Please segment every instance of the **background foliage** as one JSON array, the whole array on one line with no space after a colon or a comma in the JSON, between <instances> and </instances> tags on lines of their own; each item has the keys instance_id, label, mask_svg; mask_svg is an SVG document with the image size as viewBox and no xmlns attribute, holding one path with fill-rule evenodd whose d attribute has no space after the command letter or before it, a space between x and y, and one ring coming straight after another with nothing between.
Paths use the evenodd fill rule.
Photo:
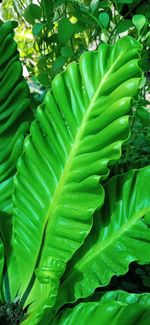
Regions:
<instances>
[{"instance_id":1,"label":"background foliage","mask_svg":"<svg viewBox=\"0 0 150 325\"><path fill-rule=\"evenodd\" d=\"M38 65L38 76L39 80L44 86L48 86L52 78L68 63L72 61L77 61L82 52L92 49L96 49L100 42L106 42L112 44L120 37L124 34L128 34L141 41L143 45L143 57L142 64L145 71L149 70L148 52L147 50L150 45L149 31L148 27L150 18L149 1L127 1L123 0L113 1L108 0L104 1L94 0L90 1L68 0L44 0L34 1L4 0L2 4L2 16L4 20L13 19L19 20L19 25L16 38L19 43L19 47L21 56L25 60L28 68L32 75ZM34 53L33 46L32 42L34 42Z\"/></svg>"}]
</instances>

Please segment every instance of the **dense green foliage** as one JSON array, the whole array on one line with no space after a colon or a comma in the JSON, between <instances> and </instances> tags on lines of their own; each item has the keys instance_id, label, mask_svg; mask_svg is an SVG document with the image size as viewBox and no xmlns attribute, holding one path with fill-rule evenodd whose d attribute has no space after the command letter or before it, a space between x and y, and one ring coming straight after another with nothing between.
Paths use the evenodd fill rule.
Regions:
<instances>
[{"instance_id":1,"label":"dense green foliage","mask_svg":"<svg viewBox=\"0 0 150 325\"><path fill-rule=\"evenodd\" d=\"M26 63L32 74L35 67L32 60L36 59L36 68L38 65L38 74L39 80L44 86L48 87L51 80L56 74L62 70L63 66L72 61L78 61L81 54L90 48L95 50L102 41L112 44L125 33L132 36L143 44L143 50L142 54L143 60L143 68L148 72L150 65L148 58L148 48L150 47L149 32L149 22L150 18L149 5L149 0L145 1L137 0L125 1L112 1L108 0L104 1L94 0L43 0L35 2L28 0L25 1L15 0L4 1L2 6L4 19L19 19L19 31L17 39L24 60L30 59ZM33 38L28 36L31 29L34 39L34 53L31 44ZM19 38L19 34L23 31L23 37Z\"/></svg>"},{"instance_id":2,"label":"dense green foliage","mask_svg":"<svg viewBox=\"0 0 150 325\"><path fill-rule=\"evenodd\" d=\"M52 323L54 325L74 325L78 323L82 325L86 324L89 322L92 324L112 324L116 325L121 324L125 325L128 324L137 324L139 325L148 324L150 318L150 314L149 303L150 303L148 294L142 295L136 295L125 293L120 291L104 293L96 297L97 301L95 302L91 301L84 303L83 302L79 304L73 308L66 308L65 313L64 311L59 313Z\"/></svg>"},{"instance_id":3,"label":"dense green foliage","mask_svg":"<svg viewBox=\"0 0 150 325\"><path fill-rule=\"evenodd\" d=\"M22 150L24 135L27 131L29 127L27 121L26 123L25 111L28 111L30 102L29 99L29 89L25 80L22 76L22 66L19 60L19 55L16 43L13 38L13 28L16 27L16 23L11 23L9 22L0 27L1 33L0 43L1 47L0 52L0 83L1 87L0 100L0 140L1 138L0 146L0 179L1 183L0 196L0 210L6 212L10 212L12 207L12 203L10 200L10 193L12 185L12 176L14 175L14 171L16 167L16 162ZM5 51L6 47L8 51Z\"/></svg>"},{"instance_id":4,"label":"dense green foliage","mask_svg":"<svg viewBox=\"0 0 150 325\"><path fill-rule=\"evenodd\" d=\"M19 0L3 0L2 9L2 15L4 20L13 19L19 20L19 25L16 31L16 38L22 60L28 71L30 78L31 91L36 91L32 95L32 106L35 107L42 102L45 93L48 89L53 77L65 67L67 63L78 60L81 54L90 49L96 49L101 42L106 42L113 45L117 40L125 34L133 37L139 40L143 47L141 55L141 61L142 69L145 73L146 81L137 101L138 114L134 114L134 122L131 123L131 136L128 142L123 147L123 154L119 163L111 173L112 175L129 170L129 169L147 165L149 163L150 153L149 149L150 145L150 132L148 128L148 123L149 117L146 117L145 108L148 104L146 95L150 89L149 75L150 63L149 57L150 49L150 34L149 30L150 18L150 0L120 0L115 1L89 0L55 0L37 1L34 5L32 0L21 1ZM39 84L43 87L38 95Z\"/></svg>"},{"instance_id":5,"label":"dense green foliage","mask_svg":"<svg viewBox=\"0 0 150 325\"><path fill-rule=\"evenodd\" d=\"M9 19L14 15L29 31L31 24L35 45L35 69L29 68L32 78L38 72L38 79L44 87L45 98L38 107L30 93L26 80L22 75L22 67L14 36L15 21L0 22L0 258L0 321L8 325L63 325L107 324L147 324L150 320L150 270L149 266L150 260L150 141L149 116L147 94L149 88L148 61L149 39L149 27L148 1L105 1L55 1L43 0L36 3L16 1L10 1L15 7L14 13L10 13L4 0L3 5L3 17Z\"/></svg>"}]
</instances>

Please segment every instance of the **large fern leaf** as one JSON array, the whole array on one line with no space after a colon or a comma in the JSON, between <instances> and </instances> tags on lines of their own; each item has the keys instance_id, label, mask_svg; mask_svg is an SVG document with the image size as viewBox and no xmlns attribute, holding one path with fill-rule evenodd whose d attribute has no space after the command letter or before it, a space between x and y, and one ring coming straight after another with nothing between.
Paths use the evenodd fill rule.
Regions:
<instances>
[{"instance_id":1,"label":"large fern leaf","mask_svg":"<svg viewBox=\"0 0 150 325\"><path fill-rule=\"evenodd\" d=\"M113 275L121 275L127 272L130 263L133 261L143 264L150 262L150 231L149 227L150 223L150 219L147 212L150 211L150 165L140 170L133 170L124 175L114 177L105 187L105 203L101 210L97 212L94 218L94 222L92 230L81 248L77 251L75 255L68 265L64 279L60 287L60 296L58 296L58 305L63 304L89 295L98 287L107 285Z\"/></svg>"},{"instance_id":2,"label":"large fern leaf","mask_svg":"<svg viewBox=\"0 0 150 325\"><path fill-rule=\"evenodd\" d=\"M23 147L24 137L29 127L27 120L32 116L29 109L29 89L27 84L22 75L22 66L19 60L19 54L15 40L13 39L14 33L14 29L18 23L14 22L7 22L5 23L1 23L0 28L0 233L4 246L5 255L7 266L7 271L11 280L10 285L10 290L12 294L12 300L14 297L19 285L17 269L15 262L14 256L12 256L11 240L12 220L11 216L12 210L12 201L13 177L16 172L16 164L19 156L21 155ZM1 282L1 289L3 290L2 280Z\"/></svg>"},{"instance_id":3,"label":"large fern leaf","mask_svg":"<svg viewBox=\"0 0 150 325\"><path fill-rule=\"evenodd\" d=\"M141 325L145 325L149 324L150 318L150 294L132 294L124 292L118 291L104 293L99 302L92 302L80 303L76 306L71 308L67 308L60 313L58 315L54 320L54 321L49 323L49 325L75 325L77 324L84 325L88 324L93 325L105 325L109 324L116 325L135 325L133 324Z\"/></svg>"},{"instance_id":4,"label":"large fern leaf","mask_svg":"<svg viewBox=\"0 0 150 325\"><path fill-rule=\"evenodd\" d=\"M1 24L0 29L0 211L11 213L12 205L12 179L16 169L16 163L22 151L24 135L28 128L28 123L23 121L27 119L22 115L29 107L29 90L26 82L22 75L22 66L19 60L19 54L17 50L17 46L15 41L13 38L14 31L13 30L16 26L16 22L7 22Z\"/></svg>"},{"instance_id":5,"label":"large fern leaf","mask_svg":"<svg viewBox=\"0 0 150 325\"><path fill-rule=\"evenodd\" d=\"M120 158L122 142L127 139L129 131L129 119L126 115L131 109L131 98L137 94L141 74L138 64L140 45L131 38L127 37L118 41L114 47L102 43L97 52L90 52L83 55L80 60L79 65L75 63L70 64L65 72L54 79L52 83L52 89L46 96L44 103L38 108L37 119L31 126L30 134L25 141L23 155L18 164L18 174L15 179L14 194L14 229L13 244L17 259L20 273L22 286L20 292L24 291L36 267L36 279L32 293L28 302L34 300L38 297L44 309L52 305L50 297L52 288L49 284L51 279L59 279L63 272L67 261L71 258L74 252L80 247L92 226L92 215L96 208L102 205L104 198L103 188L99 184L100 179L108 174L108 164Z\"/></svg>"}]
</instances>

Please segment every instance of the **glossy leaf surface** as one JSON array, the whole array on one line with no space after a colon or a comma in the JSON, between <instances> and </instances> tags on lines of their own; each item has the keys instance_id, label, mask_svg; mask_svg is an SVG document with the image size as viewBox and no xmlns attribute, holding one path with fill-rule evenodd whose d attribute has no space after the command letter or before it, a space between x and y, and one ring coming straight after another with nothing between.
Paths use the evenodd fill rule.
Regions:
<instances>
[{"instance_id":1,"label":"glossy leaf surface","mask_svg":"<svg viewBox=\"0 0 150 325\"><path fill-rule=\"evenodd\" d=\"M127 37L118 41L115 46L101 45L98 52L85 53L81 58L79 64L74 63L69 65L67 69L62 75L58 75L52 82L52 89L46 96L44 103L38 108L36 121L32 124L29 136L25 140L23 157L18 162L18 174L15 179L14 194L14 232L13 243L18 263L22 285L20 292L24 291L31 278L35 268L37 277L31 296L27 302L34 300L39 296L39 301L42 305L42 310L51 306L50 292L51 288L48 284L54 273L49 265L53 259L61 264L54 276L59 279L63 272L66 263L80 246L91 229L93 211L102 205L104 198L103 188L99 183L100 178L108 176L108 164L120 158L122 142L129 136L129 118L125 115L130 112L131 104L131 98L137 94L141 74L138 64L140 46L134 39ZM42 292L44 292L45 302L44 301Z\"/></svg>"},{"instance_id":2,"label":"glossy leaf surface","mask_svg":"<svg viewBox=\"0 0 150 325\"><path fill-rule=\"evenodd\" d=\"M28 117L26 114L29 108L29 89L27 84L22 75L22 66L20 61L16 43L13 38L14 30L16 26L16 22L8 22L1 24L0 29L0 235L3 241L8 272L11 280L10 285L10 289L11 290L13 297L18 289L17 284L19 287L18 279L19 275L16 271L16 266L13 261L10 262L11 250L11 240L12 220L11 216L12 210L12 199L13 177L16 172L16 163L22 152L25 132L26 133L29 128L28 121L27 123Z\"/></svg>"},{"instance_id":3,"label":"glossy leaf surface","mask_svg":"<svg viewBox=\"0 0 150 325\"><path fill-rule=\"evenodd\" d=\"M13 38L13 28L17 26L15 22L6 22L0 26L0 210L11 214L12 204L12 178L16 169L16 162L22 151L24 137L23 136L28 129L28 125L26 122L20 123L26 120L23 114L29 106L29 90L26 82L22 75L22 68L21 63L19 60L19 55L16 43Z\"/></svg>"},{"instance_id":4,"label":"glossy leaf surface","mask_svg":"<svg viewBox=\"0 0 150 325\"><path fill-rule=\"evenodd\" d=\"M113 275L121 275L127 272L129 265L132 261L136 261L141 264L150 263L150 217L147 213L150 209L150 168L149 166L139 170L133 170L124 175L113 178L105 187L105 203L101 210L95 214L93 227L89 235L80 249L76 253L69 264L64 276L64 280L60 288L60 296L58 296L59 305L69 301L73 301L79 298L87 296L93 292L98 287L107 285Z\"/></svg>"},{"instance_id":5,"label":"glossy leaf surface","mask_svg":"<svg viewBox=\"0 0 150 325\"><path fill-rule=\"evenodd\" d=\"M0 239L0 279L2 279L3 272L4 262L4 250L3 243L1 239L1 236ZM0 285L0 301L2 301L2 292L1 291L2 287Z\"/></svg>"},{"instance_id":6,"label":"glossy leaf surface","mask_svg":"<svg viewBox=\"0 0 150 325\"><path fill-rule=\"evenodd\" d=\"M131 294L119 291L115 291L106 293L100 300L100 302L92 302L80 303L73 308L68 308L60 313L58 315L50 325L74 325L78 324L83 325L89 324L94 325L105 325L109 324L116 325L128 325L126 324L135 325L146 325L149 323L150 315L150 294Z\"/></svg>"}]
</instances>

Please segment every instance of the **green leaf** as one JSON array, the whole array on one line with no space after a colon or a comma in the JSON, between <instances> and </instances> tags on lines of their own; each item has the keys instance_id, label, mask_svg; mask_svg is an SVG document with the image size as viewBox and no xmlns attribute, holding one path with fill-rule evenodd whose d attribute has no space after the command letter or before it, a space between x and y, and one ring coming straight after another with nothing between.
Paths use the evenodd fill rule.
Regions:
<instances>
[{"instance_id":1,"label":"green leaf","mask_svg":"<svg viewBox=\"0 0 150 325\"><path fill-rule=\"evenodd\" d=\"M73 24L69 21L70 20L66 18L62 18L59 23L58 26L58 37L59 41L63 44L66 44L68 40L70 40L73 35L74 31L74 24Z\"/></svg>"},{"instance_id":2,"label":"green leaf","mask_svg":"<svg viewBox=\"0 0 150 325\"><path fill-rule=\"evenodd\" d=\"M1 284L2 282L3 271L4 265L4 249L3 244L0 236L0 274ZM0 301L4 300L3 299L2 286L0 286Z\"/></svg>"},{"instance_id":3,"label":"green leaf","mask_svg":"<svg viewBox=\"0 0 150 325\"><path fill-rule=\"evenodd\" d=\"M41 23L36 23L33 25L32 32L34 36L40 36L43 28L45 25Z\"/></svg>"},{"instance_id":4,"label":"green leaf","mask_svg":"<svg viewBox=\"0 0 150 325\"><path fill-rule=\"evenodd\" d=\"M44 14L47 19L51 19L53 16L53 6L55 5L52 0L42 0L42 2L44 10Z\"/></svg>"},{"instance_id":5,"label":"green leaf","mask_svg":"<svg viewBox=\"0 0 150 325\"><path fill-rule=\"evenodd\" d=\"M18 25L19 24L15 21L7 21L6 23L5 21L5 25L2 21L0 27L1 31L0 44L1 45L2 45L7 35L8 36L10 34L14 35L12 34L14 34L14 30Z\"/></svg>"},{"instance_id":6,"label":"green leaf","mask_svg":"<svg viewBox=\"0 0 150 325\"><path fill-rule=\"evenodd\" d=\"M66 57L64 56L61 56L57 57L53 64L51 69L52 75L53 75L55 76L62 68L67 61L67 55Z\"/></svg>"},{"instance_id":7,"label":"green leaf","mask_svg":"<svg viewBox=\"0 0 150 325\"><path fill-rule=\"evenodd\" d=\"M5 259L5 264L4 261L4 257L2 262L2 259L1 262L0 269L3 273L0 274L1 276L1 284L0 289L2 292L2 301L6 302L7 300L7 291L8 291L8 295L10 295L12 299L13 300L18 292L20 284L20 279L15 257L13 253L11 244L12 228L12 216L4 212L0 212L0 237L2 241ZM9 283L9 290L5 290L3 289L7 286L6 285L5 281L6 271L8 279ZM2 265L5 266L4 270L3 270ZM7 271L6 270L6 266L7 264ZM4 271L5 269L5 274L4 276Z\"/></svg>"},{"instance_id":8,"label":"green leaf","mask_svg":"<svg viewBox=\"0 0 150 325\"><path fill-rule=\"evenodd\" d=\"M99 17L98 17L102 28L106 29L108 26L110 19L109 15L105 12L103 12L99 14Z\"/></svg>"},{"instance_id":9,"label":"green leaf","mask_svg":"<svg viewBox=\"0 0 150 325\"><path fill-rule=\"evenodd\" d=\"M9 214L2 212L0 212L0 236L3 242L5 252L5 256L6 254L8 259L9 260L11 252L11 243L12 227L12 218Z\"/></svg>"},{"instance_id":10,"label":"green leaf","mask_svg":"<svg viewBox=\"0 0 150 325\"><path fill-rule=\"evenodd\" d=\"M135 26L139 32L140 32L146 23L146 19L144 15L138 14L140 15L135 15L132 17L132 21Z\"/></svg>"},{"instance_id":11,"label":"green leaf","mask_svg":"<svg viewBox=\"0 0 150 325\"><path fill-rule=\"evenodd\" d=\"M35 19L40 20L42 16L42 11L41 7L35 4L31 3L25 10L24 15L25 18L28 23L33 24L34 24L35 20Z\"/></svg>"},{"instance_id":12,"label":"green leaf","mask_svg":"<svg viewBox=\"0 0 150 325\"><path fill-rule=\"evenodd\" d=\"M45 87L50 87L50 78L49 78L47 73L43 71L39 73L38 78L39 82Z\"/></svg>"},{"instance_id":13,"label":"green leaf","mask_svg":"<svg viewBox=\"0 0 150 325\"><path fill-rule=\"evenodd\" d=\"M64 57L72 57L73 56L73 52L72 48L71 48L67 46L63 47L62 46L61 52Z\"/></svg>"},{"instance_id":14,"label":"green leaf","mask_svg":"<svg viewBox=\"0 0 150 325\"><path fill-rule=\"evenodd\" d=\"M129 263L136 261L141 264L150 263L150 230L145 221L144 216L150 209L150 165L140 170L134 170L124 175L113 178L105 187L105 203L102 209L95 215L94 220L93 228L82 247L77 251L73 258L69 263L60 290L60 297L58 297L58 304L72 301L89 295L98 287L106 285L110 282L111 277L115 275L119 276L127 272Z\"/></svg>"},{"instance_id":15,"label":"green leaf","mask_svg":"<svg viewBox=\"0 0 150 325\"><path fill-rule=\"evenodd\" d=\"M120 39L113 47L102 43L97 52L89 52L82 55L79 62L70 64L62 75L58 74L52 83L52 90L48 92L43 103L37 110L37 119L31 126L30 135L26 139L24 145L24 152L18 163L18 172L14 182L14 229L13 244L17 259L22 283L19 293L23 293L36 268L36 277L34 285L26 304L33 302L30 309L37 307L39 312L30 314L31 319L27 319L28 325L40 322L43 313L53 305L59 284L59 280L64 271L66 263L80 246L91 229L93 212L103 204L104 196L103 188L98 182L105 177L109 174L108 165L120 158L121 152L121 145L127 138L129 134L129 119L127 115L131 109L131 98L137 94L141 73L138 64L141 46L132 38L127 37ZM54 277L54 287L49 285Z\"/></svg>"},{"instance_id":16,"label":"green leaf","mask_svg":"<svg viewBox=\"0 0 150 325\"><path fill-rule=\"evenodd\" d=\"M47 68L47 60L46 56L40 56L38 60L38 64L36 65L38 65L38 69L41 70L45 70L43 69Z\"/></svg>"},{"instance_id":17,"label":"green leaf","mask_svg":"<svg viewBox=\"0 0 150 325\"><path fill-rule=\"evenodd\" d=\"M30 101L29 100L29 89L25 80L22 76L22 67L20 62L16 44L13 38L13 28L17 26L8 22L0 27L1 40L0 55L0 90L1 88L0 97L0 166L0 211L11 213L12 205L11 195L12 193L12 177L16 170L16 163L22 151L23 139L24 139L23 134L28 130L28 124L25 122L21 124L25 119L23 116L24 112L28 109Z\"/></svg>"},{"instance_id":18,"label":"green leaf","mask_svg":"<svg viewBox=\"0 0 150 325\"><path fill-rule=\"evenodd\" d=\"M139 106L141 107L138 107L136 114L140 120L141 123L145 126L149 126L150 124L150 113L145 107Z\"/></svg>"},{"instance_id":19,"label":"green leaf","mask_svg":"<svg viewBox=\"0 0 150 325\"><path fill-rule=\"evenodd\" d=\"M106 303L115 301L123 303L127 305L127 304L131 305L135 303L139 303L145 306L150 306L150 294L148 293L129 293L125 291L119 290L114 290L116 291L111 291L99 293L97 296L97 300L98 300L102 303ZM89 299L90 301L90 296Z\"/></svg>"},{"instance_id":20,"label":"green leaf","mask_svg":"<svg viewBox=\"0 0 150 325\"><path fill-rule=\"evenodd\" d=\"M92 0L90 4L90 7L93 12L98 8L99 4L99 0Z\"/></svg>"},{"instance_id":21,"label":"green leaf","mask_svg":"<svg viewBox=\"0 0 150 325\"><path fill-rule=\"evenodd\" d=\"M88 324L98 324L102 325L111 324L117 325L121 324L124 325L131 324L144 325L148 324L150 317L150 294L131 294L119 291L112 291L114 292L103 293L103 295L99 302L86 302L78 303L75 307L63 309L54 319L49 325L76 325L77 323Z\"/></svg>"},{"instance_id":22,"label":"green leaf","mask_svg":"<svg viewBox=\"0 0 150 325\"><path fill-rule=\"evenodd\" d=\"M28 111L30 102L29 97L29 89L27 84L22 75L22 67L17 49L16 43L13 38L15 23L7 22L0 26L0 36L1 34L0 45L0 98L0 209L1 215L0 224L0 235L2 238L2 227L4 230L4 223L9 220L7 224L7 230L5 238L8 242L12 219L9 217L12 213L12 201L13 181L13 177L16 172L16 164L19 156L21 155L22 151L25 133L28 131L29 127L27 120L26 113ZM8 267L8 274L10 271L10 276L15 273L10 261L11 244L9 241L9 245L5 245L6 262ZM14 286L14 282L12 279L10 290ZM18 290L17 284L17 277L15 283L16 290ZM9 215L7 220L7 214Z\"/></svg>"},{"instance_id":23,"label":"green leaf","mask_svg":"<svg viewBox=\"0 0 150 325\"><path fill-rule=\"evenodd\" d=\"M85 26L81 21L80 23L79 21L75 23L74 26L74 33L78 33L76 34L81 33L85 30Z\"/></svg>"},{"instance_id":24,"label":"green leaf","mask_svg":"<svg viewBox=\"0 0 150 325\"><path fill-rule=\"evenodd\" d=\"M133 27L133 24L131 20L127 19L126 19L122 21L119 21L118 25L117 26L117 30L116 28L117 33L121 33L127 31L125 30L129 30L129 28Z\"/></svg>"}]
</instances>

